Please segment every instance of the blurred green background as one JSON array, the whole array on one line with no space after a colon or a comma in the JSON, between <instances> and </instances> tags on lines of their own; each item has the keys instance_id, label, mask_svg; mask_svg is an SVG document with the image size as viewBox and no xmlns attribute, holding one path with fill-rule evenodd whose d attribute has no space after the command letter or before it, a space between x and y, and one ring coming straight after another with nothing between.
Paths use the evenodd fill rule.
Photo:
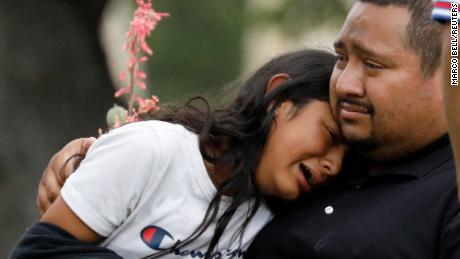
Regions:
<instances>
[{"instance_id":1,"label":"blurred green background","mask_svg":"<svg viewBox=\"0 0 460 259\"><path fill-rule=\"evenodd\" d=\"M39 219L35 203L37 186L43 170L54 153L70 140L79 137L96 135L98 128L105 127L105 113L114 104L113 89L120 83L114 78L123 67L126 57L122 50L123 34L127 29L135 6L133 0L0 0L0 227L0 258L7 258L9 252L28 226ZM308 47L331 48L331 43L337 33L352 0L154 0L155 10L172 13L170 17L162 21L150 39L150 44L156 53L147 64L149 92L160 96L161 102L183 102L187 97L215 92L242 77L270 58L285 51Z\"/></svg>"}]
</instances>

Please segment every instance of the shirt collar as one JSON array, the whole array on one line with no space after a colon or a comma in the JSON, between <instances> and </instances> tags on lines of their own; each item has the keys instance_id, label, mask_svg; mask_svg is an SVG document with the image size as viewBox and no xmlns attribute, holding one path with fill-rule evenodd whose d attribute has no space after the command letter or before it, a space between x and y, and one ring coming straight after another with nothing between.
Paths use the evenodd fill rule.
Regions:
<instances>
[{"instance_id":1,"label":"shirt collar","mask_svg":"<svg viewBox=\"0 0 460 259\"><path fill-rule=\"evenodd\" d=\"M369 175L373 176L386 175L396 175L409 176L415 178L419 178L426 175L441 164L452 158L452 151L448 135L446 134L441 137L424 148L404 158L392 162L381 167L369 169Z\"/></svg>"}]
</instances>

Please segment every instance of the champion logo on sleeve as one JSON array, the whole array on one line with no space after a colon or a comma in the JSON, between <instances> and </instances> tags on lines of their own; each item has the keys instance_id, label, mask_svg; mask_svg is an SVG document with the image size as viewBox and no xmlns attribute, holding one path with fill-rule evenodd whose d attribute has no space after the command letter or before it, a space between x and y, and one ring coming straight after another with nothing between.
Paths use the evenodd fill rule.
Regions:
<instances>
[{"instance_id":1,"label":"champion logo on sleeve","mask_svg":"<svg viewBox=\"0 0 460 259\"><path fill-rule=\"evenodd\" d=\"M171 239L169 240L174 240L174 238L169 232L162 228L157 226L147 226L141 231L140 236L143 242L149 247L154 250L159 251L166 249L161 247L161 244L165 237Z\"/></svg>"}]
</instances>

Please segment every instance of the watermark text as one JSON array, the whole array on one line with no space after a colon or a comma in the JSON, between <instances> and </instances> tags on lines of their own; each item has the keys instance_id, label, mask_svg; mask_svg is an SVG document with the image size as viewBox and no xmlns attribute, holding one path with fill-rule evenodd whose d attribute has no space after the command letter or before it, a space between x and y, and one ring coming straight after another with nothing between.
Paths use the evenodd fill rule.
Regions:
<instances>
[{"instance_id":1,"label":"watermark text","mask_svg":"<svg viewBox=\"0 0 460 259\"><path fill-rule=\"evenodd\" d=\"M458 44L458 3L451 3L451 21L450 25L451 31L451 45L450 43L451 59L450 65L451 73L451 85L454 86L458 86L458 72L459 68L458 51L459 53Z\"/></svg>"}]
</instances>

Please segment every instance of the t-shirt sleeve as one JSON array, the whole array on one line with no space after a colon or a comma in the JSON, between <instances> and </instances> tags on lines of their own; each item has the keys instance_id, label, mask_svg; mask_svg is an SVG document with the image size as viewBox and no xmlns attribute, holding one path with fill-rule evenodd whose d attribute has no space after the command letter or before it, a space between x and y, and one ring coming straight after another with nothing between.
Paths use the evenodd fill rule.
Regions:
<instances>
[{"instance_id":1,"label":"t-shirt sleeve","mask_svg":"<svg viewBox=\"0 0 460 259\"><path fill-rule=\"evenodd\" d=\"M70 176L61 191L61 196L74 213L89 227L102 236L108 236L127 218L138 202L144 190L152 179L152 175L158 173L158 164L161 159L161 147L158 136L153 129L141 124L133 123L117 129L99 138L93 145L75 173Z\"/></svg>"}]
</instances>

